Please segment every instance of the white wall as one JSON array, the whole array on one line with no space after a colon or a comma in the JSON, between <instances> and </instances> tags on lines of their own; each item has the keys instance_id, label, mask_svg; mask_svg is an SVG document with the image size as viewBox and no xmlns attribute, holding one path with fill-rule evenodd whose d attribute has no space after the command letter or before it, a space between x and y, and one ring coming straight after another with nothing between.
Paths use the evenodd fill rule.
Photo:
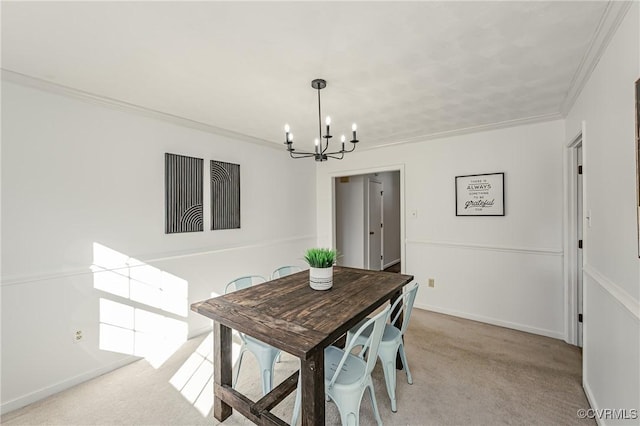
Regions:
<instances>
[{"instance_id":1,"label":"white wall","mask_svg":"<svg viewBox=\"0 0 640 426\"><path fill-rule=\"evenodd\" d=\"M336 211L336 242L335 247L339 252L338 264L342 266L365 268L366 249L365 242L366 220L365 216L366 212L365 207L365 181L363 176L350 176L347 181L342 182L338 177L335 181Z\"/></svg>"},{"instance_id":2,"label":"white wall","mask_svg":"<svg viewBox=\"0 0 640 426\"><path fill-rule=\"evenodd\" d=\"M563 313L562 214L562 159L564 136L564 121L556 121L363 151L349 155L344 161L319 164L317 177L318 235L320 243L331 245L331 181L333 176L362 173L372 169L404 168L406 237L401 241L406 251L406 263L402 266L406 273L413 274L422 285L415 306L560 338L564 335ZM455 217L454 176L505 171L506 217ZM435 288L428 288L426 284L429 277L435 278Z\"/></svg>"},{"instance_id":3,"label":"white wall","mask_svg":"<svg viewBox=\"0 0 640 426\"><path fill-rule=\"evenodd\" d=\"M315 166L308 162L291 160L284 151L235 140L8 82L2 81L2 101L2 407L3 413L126 363L133 357L99 349L100 297L184 323L190 336L208 329L210 321L188 309L190 303L210 297L211 291L221 293L226 282L237 276L252 273L267 275L280 264L302 263L303 250L315 244ZM205 232L164 235L164 156L165 151L205 158ZM187 292L178 310L170 311L96 289L91 268L94 261L94 242L123 254L122 259L100 260L101 265L115 270L98 276L115 278L105 285L116 286L123 275L152 275L187 284ZM241 164L241 230L209 231L208 162L211 158ZM126 268L131 256L152 267ZM85 340L73 344L72 331L82 329ZM130 280L125 285L133 286L137 281Z\"/></svg>"},{"instance_id":4,"label":"white wall","mask_svg":"<svg viewBox=\"0 0 640 426\"><path fill-rule=\"evenodd\" d=\"M585 130L583 144L585 191L585 211L591 212L591 226L585 226L584 275L584 317L583 378L584 386L593 408L640 409L640 262L638 258L637 221L636 156L634 142L634 83L640 76L640 5L635 1L566 119L566 138L567 142L580 132L584 121ZM626 422L606 419L602 424L622 424ZM637 420L629 419L628 424L637 424Z\"/></svg>"}]
</instances>

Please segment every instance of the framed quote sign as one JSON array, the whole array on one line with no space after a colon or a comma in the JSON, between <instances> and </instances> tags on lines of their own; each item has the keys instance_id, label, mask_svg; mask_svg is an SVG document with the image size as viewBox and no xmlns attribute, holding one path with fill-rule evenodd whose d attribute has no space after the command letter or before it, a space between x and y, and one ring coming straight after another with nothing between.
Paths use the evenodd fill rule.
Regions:
<instances>
[{"instance_id":1,"label":"framed quote sign","mask_svg":"<svg viewBox=\"0 0 640 426\"><path fill-rule=\"evenodd\" d=\"M456 206L456 216L505 216L505 211L504 206L505 202L504 193L504 173L494 173L490 174L484 174L460 176L455 176Z\"/></svg>"}]
</instances>

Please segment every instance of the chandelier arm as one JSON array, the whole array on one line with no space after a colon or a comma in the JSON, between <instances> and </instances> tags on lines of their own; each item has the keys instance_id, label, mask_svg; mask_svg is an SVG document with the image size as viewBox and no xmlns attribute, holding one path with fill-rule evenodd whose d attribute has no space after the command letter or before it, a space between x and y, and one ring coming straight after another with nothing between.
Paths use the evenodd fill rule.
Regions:
<instances>
[{"instance_id":1,"label":"chandelier arm","mask_svg":"<svg viewBox=\"0 0 640 426\"><path fill-rule=\"evenodd\" d=\"M290 151L290 157L296 159L301 158L312 157L316 155L315 153L303 152L297 152L294 154L298 155L296 156L295 157L293 152Z\"/></svg>"},{"instance_id":2,"label":"chandelier arm","mask_svg":"<svg viewBox=\"0 0 640 426\"><path fill-rule=\"evenodd\" d=\"M354 151L356 149L356 145L355 143L351 144L353 145L352 149L348 150L344 150L345 153L349 153Z\"/></svg>"},{"instance_id":3,"label":"chandelier arm","mask_svg":"<svg viewBox=\"0 0 640 426\"><path fill-rule=\"evenodd\" d=\"M349 152L347 151L337 151L335 152L330 152L325 154L328 155L334 155L343 154L345 152Z\"/></svg>"},{"instance_id":4,"label":"chandelier arm","mask_svg":"<svg viewBox=\"0 0 640 426\"><path fill-rule=\"evenodd\" d=\"M337 153L332 153L326 154L327 157L335 159L342 160L344 158L344 154L340 152L341 156L339 157L332 155Z\"/></svg>"},{"instance_id":5,"label":"chandelier arm","mask_svg":"<svg viewBox=\"0 0 640 426\"><path fill-rule=\"evenodd\" d=\"M323 149L321 153L324 154L326 154L324 153L328 150L329 144L329 139L326 139L326 145L324 149ZM335 153L331 153L329 154L333 154Z\"/></svg>"}]
</instances>

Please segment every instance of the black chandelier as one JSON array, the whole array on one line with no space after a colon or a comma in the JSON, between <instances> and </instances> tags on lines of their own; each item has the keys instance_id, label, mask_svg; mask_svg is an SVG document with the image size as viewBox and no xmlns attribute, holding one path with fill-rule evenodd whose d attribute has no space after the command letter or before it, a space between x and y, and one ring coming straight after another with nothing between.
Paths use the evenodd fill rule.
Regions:
<instances>
[{"instance_id":1,"label":"black chandelier","mask_svg":"<svg viewBox=\"0 0 640 426\"><path fill-rule=\"evenodd\" d=\"M330 130L331 119L328 115L325 120L326 128L326 134L322 136L322 120L320 94L320 90L326 87L327 83L322 79L314 79L311 83L312 88L316 89L318 94L318 115L319 137L315 139L315 152L311 152L297 151L293 146L293 135L288 124L285 125L285 141L286 149L294 159L301 158L314 157L316 161L322 162L331 158L340 160L344 158L344 154L354 151L358 142L356 135L357 127L355 123L352 126L352 147L349 151L345 149L345 136L341 135L341 149L333 152L327 152L329 148L329 141L332 137Z\"/></svg>"}]
</instances>

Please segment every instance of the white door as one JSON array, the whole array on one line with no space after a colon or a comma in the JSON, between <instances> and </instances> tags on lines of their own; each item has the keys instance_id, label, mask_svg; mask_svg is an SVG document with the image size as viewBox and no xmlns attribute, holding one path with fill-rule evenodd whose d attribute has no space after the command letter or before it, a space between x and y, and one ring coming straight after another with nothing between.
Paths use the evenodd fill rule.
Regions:
<instances>
[{"instance_id":1,"label":"white door","mask_svg":"<svg viewBox=\"0 0 640 426\"><path fill-rule=\"evenodd\" d=\"M382 183L370 180L369 183L369 199L368 226L369 232L368 255L368 266L370 270L381 270L383 263L382 255L383 239L383 224L382 209L383 205L382 201L383 193Z\"/></svg>"},{"instance_id":2,"label":"white door","mask_svg":"<svg viewBox=\"0 0 640 426\"><path fill-rule=\"evenodd\" d=\"M577 347L583 347L583 323L582 319L583 309L583 226L583 185L582 162L582 148L581 144L576 147L577 159L577 201L576 199L577 207L577 241L574 243L578 245L577 254L577 308L578 318L576 318L577 324Z\"/></svg>"}]
</instances>

